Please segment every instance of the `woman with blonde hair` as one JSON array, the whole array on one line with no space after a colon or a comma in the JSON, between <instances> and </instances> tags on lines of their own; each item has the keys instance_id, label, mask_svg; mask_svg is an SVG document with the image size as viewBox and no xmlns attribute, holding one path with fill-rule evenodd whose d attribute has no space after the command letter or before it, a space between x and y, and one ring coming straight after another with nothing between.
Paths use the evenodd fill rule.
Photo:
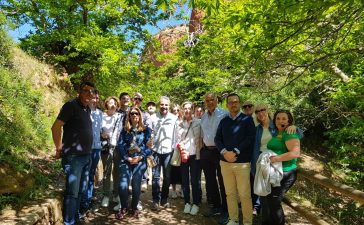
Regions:
<instances>
[{"instance_id":1,"label":"woman with blonde hair","mask_svg":"<svg viewBox=\"0 0 364 225\"><path fill-rule=\"evenodd\" d=\"M261 153L268 150L267 144L273 137L277 135L278 131L275 125L270 112L268 105L260 103L255 106L255 113L258 124L256 127L256 134L255 145L251 164L252 184L254 183L254 175L256 171L256 163L258 158ZM256 215L258 214L261 207L260 197L252 193L253 209L253 214ZM303 136L303 132L295 126L293 124L289 124L289 125L285 127L285 131L289 134L296 134L298 131L298 135L301 139ZM263 214L268 214L265 212L263 208Z\"/></svg>"},{"instance_id":2,"label":"woman with blonde hair","mask_svg":"<svg viewBox=\"0 0 364 225\"><path fill-rule=\"evenodd\" d=\"M119 172L119 195L121 206L121 208L116 217L121 220L125 217L128 211L128 205L129 185L131 181L132 190L131 213L135 218L139 218L140 212L137 207L140 199L142 178L147 168L147 164L146 161L147 157L151 155L152 151L148 148L147 143L151 136L151 129L144 125L141 111L138 107L134 106L130 108L130 109L126 119L123 131L122 130L117 148L120 155Z\"/></svg>"}]
</instances>

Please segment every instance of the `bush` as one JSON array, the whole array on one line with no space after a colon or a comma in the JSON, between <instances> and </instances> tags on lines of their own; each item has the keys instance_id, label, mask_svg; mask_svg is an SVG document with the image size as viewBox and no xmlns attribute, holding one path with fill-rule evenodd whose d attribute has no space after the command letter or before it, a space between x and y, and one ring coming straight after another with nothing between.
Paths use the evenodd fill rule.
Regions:
<instances>
[{"instance_id":1,"label":"bush","mask_svg":"<svg viewBox=\"0 0 364 225\"><path fill-rule=\"evenodd\" d=\"M9 62L10 54L10 50L11 42L9 38L4 29L6 23L6 19L3 13L0 12L0 66L3 66L8 64Z\"/></svg>"}]
</instances>

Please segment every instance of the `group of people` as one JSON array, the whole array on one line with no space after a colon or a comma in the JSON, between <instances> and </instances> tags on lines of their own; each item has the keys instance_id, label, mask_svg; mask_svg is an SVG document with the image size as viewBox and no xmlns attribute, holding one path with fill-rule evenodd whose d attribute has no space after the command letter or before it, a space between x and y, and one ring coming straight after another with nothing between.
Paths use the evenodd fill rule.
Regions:
<instances>
[{"instance_id":1,"label":"group of people","mask_svg":"<svg viewBox=\"0 0 364 225\"><path fill-rule=\"evenodd\" d=\"M101 157L104 173L102 206L108 207L111 199L118 201L116 218L122 220L129 214L139 219L142 208L140 204L141 186L147 182L151 174L153 210L170 207L169 194L170 185L174 184L172 197L176 196L176 184L180 182L185 205L182 213L197 215L200 210L202 196L201 177L203 171L205 179L205 186L208 209L203 215L209 217L220 215L219 224L239 225L239 200L241 205L244 225L253 223L253 216L261 212L263 225L285 224L284 214L281 204L284 195L293 184L297 178L296 161L300 154L300 139L303 133L294 126L292 114L286 110L278 110L271 118L267 105L261 104L255 105L248 101L242 103L239 95L232 93L226 97L227 111L218 107L218 96L214 93L205 93L204 98L204 105L206 112L202 106L195 107L191 101L184 101L181 106L171 107L170 98L161 95L158 104L148 101L146 112L140 107L144 97L139 93L135 93L131 99L128 93L121 93L119 98L112 96L105 99L105 113L98 109L99 95L94 84L90 82L84 82L79 86L78 97L64 104L51 129L56 150L56 158L61 158L66 178L63 211L63 224L75 224L80 220L83 213L91 207L97 165ZM274 168L280 168L276 172L280 178L275 184L261 176L270 165ZM255 189L261 190L263 186L269 190L260 196L253 193ZM132 197L129 205L129 185L132 189ZM262 160L268 155L268 165ZM114 185L111 185L111 177Z\"/></svg>"}]
</instances>

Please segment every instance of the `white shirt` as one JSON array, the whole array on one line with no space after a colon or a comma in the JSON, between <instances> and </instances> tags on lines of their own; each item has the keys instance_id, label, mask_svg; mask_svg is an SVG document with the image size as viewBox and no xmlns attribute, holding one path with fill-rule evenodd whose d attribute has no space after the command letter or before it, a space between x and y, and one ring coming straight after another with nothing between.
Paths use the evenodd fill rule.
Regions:
<instances>
[{"instance_id":1,"label":"white shirt","mask_svg":"<svg viewBox=\"0 0 364 225\"><path fill-rule=\"evenodd\" d=\"M175 133L176 131L176 144L181 144L183 145L185 150L189 152L190 155L196 155L196 159L200 159L200 150L202 146L200 120L198 119L193 119L190 124L186 121L178 122L177 121Z\"/></svg>"},{"instance_id":2,"label":"white shirt","mask_svg":"<svg viewBox=\"0 0 364 225\"><path fill-rule=\"evenodd\" d=\"M263 128L263 131L261 139L260 151L263 152L268 150L267 145L267 144L272 138L272 136L268 129L269 128Z\"/></svg>"},{"instance_id":3,"label":"white shirt","mask_svg":"<svg viewBox=\"0 0 364 225\"><path fill-rule=\"evenodd\" d=\"M171 153L173 148L174 138L174 131L177 119L177 116L176 116L171 113L167 113L167 115L163 116L162 116L159 111L156 115L156 118L153 122L154 134L154 142L153 151L154 151L160 154L164 154Z\"/></svg>"},{"instance_id":4,"label":"white shirt","mask_svg":"<svg viewBox=\"0 0 364 225\"><path fill-rule=\"evenodd\" d=\"M221 120L228 115L228 112L222 109L218 108L216 108L214 112L210 115L209 116L209 112L204 113L204 114L201 119L201 124L203 139L204 144L207 146L216 146L214 139L216 135L217 128Z\"/></svg>"},{"instance_id":5,"label":"white shirt","mask_svg":"<svg viewBox=\"0 0 364 225\"><path fill-rule=\"evenodd\" d=\"M102 132L104 132L108 134L111 139L110 138L110 143L112 146L116 146L117 144L118 138L122 128L122 126L120 126L122 123L123 118L119 118L121 117L121 114L119 113L115 113L111 116L108 116L107 113L104 113L103 115ZM118 120L118 126L114 129L115 124Z\"/></svg>"}]
</instances>

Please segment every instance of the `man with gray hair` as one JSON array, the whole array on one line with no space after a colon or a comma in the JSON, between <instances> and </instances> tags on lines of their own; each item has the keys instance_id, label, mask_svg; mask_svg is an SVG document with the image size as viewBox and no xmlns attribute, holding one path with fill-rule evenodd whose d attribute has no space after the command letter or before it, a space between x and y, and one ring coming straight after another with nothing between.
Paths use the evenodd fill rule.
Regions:
<instances>
[{"instance_id":1,"label":"man with gray hair","mask_svg":"<svg viewBox=\"0 0 364 225\"><path fill-rule=\"evenodd\" d=\"M205 107L208 111L202 115L201 124L203 140L204 145L200 153L200 158L201 166L205 176L207 201L209 205L209 209L205 216L210 217L220 214L220 217L218 221L219 224L226 224L228 221L228 216L226 198L225 190L219 162L220 160L220 154L217 148L214 140L218 126L221 120L228 115L228 112L222 109L217 107L218 99L216 93L205 93L204 99Z\"/></svg>"},{"instance_id":2,"label":"man with gray hair","mask_svg":"<svg viewBox=\"0 0 364 225\"><path fill-rule=\"evenodd\" d=\"M169 193L170 179L170 171L171 167L170 163L171 155L172 157L174 131L177 118L176 116L169 112L170 100L167 96L161 96L159 103L159 110L153 123L154 132L153 134L154 138L153 147L153 156L157 164L152 171L152 185L153 207L154 210L158 210L160 206L165 207L169 207L168 197ZM161 168L163 171L163 178L162 191L160 185L160 180Z\"/></svg>"}]
</instances>

